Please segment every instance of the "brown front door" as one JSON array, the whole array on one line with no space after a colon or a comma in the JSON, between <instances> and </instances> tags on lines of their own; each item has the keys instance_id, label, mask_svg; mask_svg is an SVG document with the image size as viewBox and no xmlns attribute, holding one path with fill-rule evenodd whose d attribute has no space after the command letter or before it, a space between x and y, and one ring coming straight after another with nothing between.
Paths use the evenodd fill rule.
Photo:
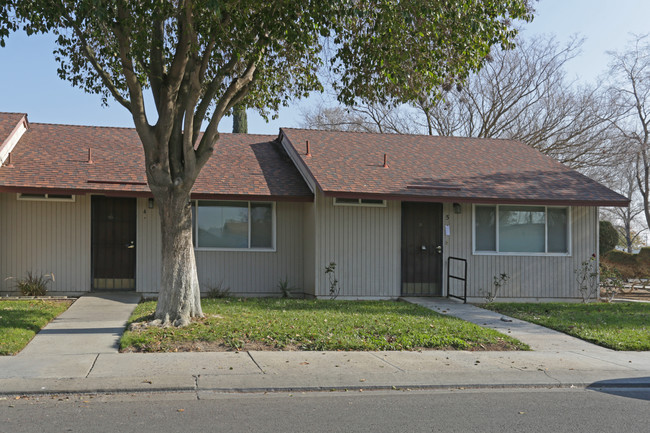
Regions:
<instances>
[{"instance_id":1,"label":"brown front door","mask_svg":"<svg viewBox=\"0 0 650 433\"><path fill-rule=\"evenodd\" d=\"M96 291L109 290L135 290L135 276L136 256L135 252L136 228L136 199L98 196L93 196L91 200L92 226L92 289Z\"/></svg>"},{"instance_id":2,"label":"brown front door","mask_svg":"<svg viewBox=\"0 0 650 433\"><path fill-rule=\"evenodd\" d=\"M442 296L442 205L438 203L428 203L402 202L402 252L401 256L402 282L401 296Z\"/></svg>"}]
</instances>

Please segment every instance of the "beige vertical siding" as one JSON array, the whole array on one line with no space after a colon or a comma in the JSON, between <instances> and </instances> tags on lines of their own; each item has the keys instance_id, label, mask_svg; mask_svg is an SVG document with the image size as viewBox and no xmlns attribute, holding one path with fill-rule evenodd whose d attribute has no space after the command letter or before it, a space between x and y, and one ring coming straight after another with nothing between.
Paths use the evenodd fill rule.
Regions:
<instances>
[{"instance_id":1,"label":"beige vertical siding","mask_svg":"<svg viewBox=\"0 0 650 433\"><path fill-rule=\"evenodd\" d=\"M311 204L276 202L276 252L220 251L196 251L197 270L202 290L206 291L221 284L222 288L230 288L232 294L254 296L279 295L278 282L286 278L291 286L303 289L304 276L303 235L303 219L305 215L305 207ZM158 211L146 209L146 200L140 200L138 207L137 282L137 291L148 293L158 292L160 277L160 235Z\"/></svg>"},{"instance_id":2,"label":"beige vertical siding","mask_svg":"<svg viewBox=\"0 0 650 433\"><path fill-rule=\"evenodd\" d=\"M340 297L361 298L370 297L393 298L400 296L401 203L389 200L386 207L334 206L333 199L318 193L316 197L315 241L316 251L316 296L326 297L329 293L329 283L324 271L329 262L336 262L336 276L342 289Z\"/></svg>"},{"instance_id":3,"label":"beige vertical siding","mask_svg":"<svg viewBox=\"0 0 650 433\"><path fill-rule=\"evenodd\" d=\"M36 275L54 273L56 280L48 285L49 292L74 293L89 291L91 278L91 243L90 196L76 196L75 202L33 201L17 200L16 194L0 194L0 292L15 292L15 281L7 277L23 277L29 270Z\"/></svg>"},{"instance_id":4,"label":"beige vertical siding","mask_svg":"<svg viewBox=\"0 0 650 433\"><path fill-rule=\"evenodd\" d=\"M136 246L136 291L147 293L154 293L159 291L160 278L161 274L161 241L160 222L157 205L152 209L148 209L148 199L140 197L137 201L137 223Z\"/></svg>"},{"instance_id":5,"label":"beige vertical siding","mask_svg":"<svg viewBox=\"0 0 650 433\"><path fill-rule=\"evenodd\" d=\"M316 222L315 203L305 203L303 213L303 233L302 237L303 259L303 290L305 295L315 296L316 261L315 254L316 250L315 241L315 232Z\"/></svg>"},{"instance_id":6,"label":"beige vertical siding","mask_svg":"<svg viewBox=\"0 0 650 433\"><path fill-rule=\"evenodd\" d=\"M498 299L503 300L509 298L515 300L539 300L543 298L562 299L575 299L580 297L577 287L574 270L584 261L597 251L597 209L593 207L571 207L571 256L520 256L472 255L472 204L462 204L462 214L454 214L450 204L444 204L443 224L450 224L450 236L443 236L445 240L444 261L445 275L449 256L464 258L468 260L468 296L478 301L483 300L483 291L491 289L493 277L502 273L509 275L510 279L498 295ZM451 282L452 292L461 293L461 283ZM451 273L461 272L459 267ZM446 288L446 275L444 280Z\"/></svg>"}]
</instances>

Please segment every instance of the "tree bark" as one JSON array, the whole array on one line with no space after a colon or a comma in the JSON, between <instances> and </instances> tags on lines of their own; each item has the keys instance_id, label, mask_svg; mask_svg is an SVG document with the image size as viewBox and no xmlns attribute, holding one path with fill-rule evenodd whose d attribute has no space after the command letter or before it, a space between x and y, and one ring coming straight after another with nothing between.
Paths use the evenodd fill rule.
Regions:
<instances>
[{"instance_id":1,"label":"tree bark","mask_svg":"<svg viewBox=\"0 0 650 433\"><path fill-rule=\"evenodd\" d=\"M161 284L154 321L161 325L185 326L191 322L191 318L203 316L201 306L199 285L192 238L192 220L191 205L188 199L189 195L172 187L164 194L156 194L161 224L162 250Z\"/></svg>"},{"instance_id":2,"label":"tree bark","mask_svg":"<svg viewBox=\"0 0 650 433\"><path fill-rule=\"evenodd\" d=\"M248 128L246 108L243 104L239 103L234 106L233 111L233 133L248 133Z\"/></svg>"}]
</instances>

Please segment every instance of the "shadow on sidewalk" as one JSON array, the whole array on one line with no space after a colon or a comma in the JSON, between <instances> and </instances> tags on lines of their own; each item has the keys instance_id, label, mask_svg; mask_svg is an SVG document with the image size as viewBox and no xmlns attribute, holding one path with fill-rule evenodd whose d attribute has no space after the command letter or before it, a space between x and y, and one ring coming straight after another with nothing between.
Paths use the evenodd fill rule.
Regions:
<instances>
[{"instance_id":1,"label":"shadow on sidewalk","mask_svg":"<svg viewBox=\"0 0 650 433\"><path fill-rule=\"evenodd\" d=\"M41 335L46 335L87 334L108 334L121 335L124 331L124 327L95 327L91 328L76 328L54 329L43 329L38 333Z\"/></svg>"}]
</instances>

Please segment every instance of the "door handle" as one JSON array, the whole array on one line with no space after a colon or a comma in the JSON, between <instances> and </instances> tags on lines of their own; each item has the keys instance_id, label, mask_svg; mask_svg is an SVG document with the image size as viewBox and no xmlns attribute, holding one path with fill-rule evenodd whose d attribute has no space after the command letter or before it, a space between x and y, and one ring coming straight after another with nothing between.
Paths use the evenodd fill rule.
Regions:
<instances>
[{"instance_id":1,"label":"door handle","mask_svg":"<svg viewBox=\"0 0 650 433\"><path fill-rule=\"evenodd\" d=\"M436 249L437 253L442 253L442 248L441 246L437 246Z\"/></svg>"},{"instance_id":2,"label":"door handle","mask_svg":"<svg viewBox=\"0 0 650 433\"><path fill-rule=\"evenodd\" d=\"M135 248L134 241L130 241L127 245L126 243L126 248L131 249Z\"/></svg>"}]
</instances>

